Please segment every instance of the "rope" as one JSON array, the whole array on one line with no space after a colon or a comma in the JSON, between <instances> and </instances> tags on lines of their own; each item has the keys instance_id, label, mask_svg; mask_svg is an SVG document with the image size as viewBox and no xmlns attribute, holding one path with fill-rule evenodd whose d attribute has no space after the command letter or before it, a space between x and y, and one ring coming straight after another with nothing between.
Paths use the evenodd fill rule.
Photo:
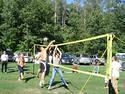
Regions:
<instances>
[{"instance_id":1,"label":"rope","mask_svg":"<svg viewBox=\"0 0 125 94\"><path fill-rule=\"evenodd\" d=\"M56 44L51 46L61 46L66 45L73 44L77 43L82 42L93 40L106 37L109 35L107 34L102 35L93 37L80 40L68 42L66 43ZM34 45L43 46L47 46L45 45L36 44Z\"/></svg>"},{"instance_id":2,"label":"rope","mask_svg":"<svg viewBox=\"0 0 125 94\"><path fill-rule=\"evenodd\" d=\"M125 44L125 42L123 41L119 38L115 36L114 36L116 39Z\"/></svg>"},{"instance_id":3,"label":"rope","mask_svg":"<svg viewBox=\"0 0 125 94\"><path fill-rule=\"evenodd\" d=\"M91 74L90 74L84 85L80 91L79 94L81 94L83 90L86 86L92 76ZM107 48L106 48L101 57L102 58L106 52L107 50Z\"/></svg>"},{"instance_id":4,"label":"rope","mask_svg":"<svg viewBox=\"0 0 125 94\"><path fill-rule=\"evenodd\" d=\"M59 65L59 67L69 70L74 71L85 74L89 75L88 79L87 80L82 88L79 93L80 94L84 88L85 88L91 77L91 76L95 76L105 78L106 76L107 75L98 74L84 71L78 70L73 69L65 67L61 65ZM109 36L109 34L105 34L103 35L97 36L85 39L75 41L64 43L52 45L53 46L60 46L72 44L83 42L97 39L102 38ZM106 49L102 55L101 58L103 57L106 52L107 48ZM49 64L53 66L55 65L53 64ZM40 45L38 46L42 46L44 45ZM37 45L39 44L34 44ZM113 37L114 39L114 36Z\"/></svg>"},{"instance_id":5,"label":"rope","mask_svg":"<svg viewBox=\"0 0 125 94\"><path fill-rule=\"evenodd\" d=\"M105 78L105 75L93 73L92 72L88 72L79 70L76 70L71 68L65 67L61 65L59 65L59 67L69 70L74 71L85 74L91 75L99 77ZM57 66L56 65L48 63L49 64L53 66Z\"/></svg>"}]
</instances>

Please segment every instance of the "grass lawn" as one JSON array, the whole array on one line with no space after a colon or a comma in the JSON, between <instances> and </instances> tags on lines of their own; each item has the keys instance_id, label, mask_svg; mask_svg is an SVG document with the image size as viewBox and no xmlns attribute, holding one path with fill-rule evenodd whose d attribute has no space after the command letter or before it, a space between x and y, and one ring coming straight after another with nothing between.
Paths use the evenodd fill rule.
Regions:
<instances>
[{"instance_id":1,"label":"grass lawn","mask_svg":"<svg viewBox=\"0 0 125 94\"><path fill-rule=\"evenodd\" d=\"M35 75L39 66L40 65L35 65L35 67L34 74L31 73L33 68L33 65L29 63L28 65L27 63L25 70L25 74L26 80L24 81L18 81L18 72L17 67L15 63L12 63L8 64L8 73L1 73L0 71L0 94L104 94L108 94L106 89L104 87L104 79L99 77L91 76L90 79L83 90L82 89L82 93L80 93L80 91L85 84L89 76L90 75L87 75L79 73L71 73L71 71L62 69L64 77L69 85L68 88L63 87L59 76L57 74L55 80L53 84L53 88L52 90L48 90L48 83L50 79L51 75L51 70L50 68L50 72L48 76L46 76L46 84L44 88L40 88L38 84L39 84L39 78L35 77L37 76ZM120 75L119 86L118 84L120 92L119 94L125 94L125 72L120 72L121 77ZM94 68L93 67L88 65L89 66L81 65L80 64L79 69L82 70L90 71ZM105 66L101 66L100 68L100 72L103 74L104 74ZM71 65L70 65L66 65L64 66L71 67Z\"/></svg>"}]
</instances>

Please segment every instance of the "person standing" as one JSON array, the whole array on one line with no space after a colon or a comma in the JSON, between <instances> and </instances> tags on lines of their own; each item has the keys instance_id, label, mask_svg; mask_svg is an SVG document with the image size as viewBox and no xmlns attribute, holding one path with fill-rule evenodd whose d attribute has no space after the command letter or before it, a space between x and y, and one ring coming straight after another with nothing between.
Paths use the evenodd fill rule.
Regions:
<instances>
[{"instance_id":1,"label":"person standing","mask_svg":"<svg viewBox=\"0 0 125 94\"><path fill-rule=\"evenodd\" d=\"M97 74L99 73L99 69L100 61L96 59L95 61L94 68L94 73L98 73Z\"/></svg>"},{"instance_id":2,"label":"person standing","mask_svg":"<svg viewBox=\"0 0 125 94\"><path fill-rule=\"evenodd\" d=\"M75 73L76 72L77 74L77 71L74 70L78 70L78 64L77 63L73 63L72 66L72 70L73 68L72 72Z\"/></svg>"},{"instance_id":3,"label":"person standing","mask_svg":"<svg viewBox=\"0 0 125 94\"><path fill-rule=\"evenodd\" d=\"M59 66L62 53L61 52L57 47L58 46L56 46L53 52L53 63L52 76L50 80L49 86L48 89L50 90L55 77L57 71L59 73L59 77L60 76L63 83L63 86L64 84L67 88L68 86L68 85L65 80L63 76L62 71L61 71Z\"/></svg>"},{"instance_id":4,"label":"person standing","mask_svg":"<svg viewBox=\"0 0 125 94\"><path fill-rule=\"evenodd\" d=\"M120 74L119 73L121 66L121 65L118 61L117 57L115 56L113 56L112 59L112 68L111 66L112 70L111 78L112 76L111 80L113 88L114 88L115 94L119 94L118 89L118 81Z\"/></svg>"},{"instance_id":5,"label":"person standing","mask_svg":"<svg viewBox=\"0 0 125 94\"><path fill-rule=\"evenodd\" d=\"M1 56L1 60L2 64L1 72L3 73L4 71L7 72L8 59L8 54L7 56L6 52L5 50Z\"/></svg>"},{"instance_id":6,"label":"person standing","mask_svg":"<svg viewBox=\"0 0 125 94\"><path fill-rule=\"evenodd\" d=\"M25 65L25 62L23 53L20 53L18 58L17 63L19 73L19 77L18 80L23 80L24 78L24 69L23 69Z\"/></svg>"},{"instance_id":7,"label":"person standing","mask_svg":"<svg viewBox=\"0 0 125 94\"><path fill-rule=\"evenodd\" d=\"M51 63L52 63L52 59L53 49L52 47L49 47L48 52L48 62Z\"/></svg>"},{"instance_id":8,"label":"person standing","mask_svg":"<svg viewBox=\"0 0 125 94\"><path fill-rule=\"evenodd\" d=\"M39 86L42 87L43 87L45 83L45 74L47 70L46 66L47 56L47 51L49 47L53 44L54 41L55 43L55 39L53 42L52 40L46 48L42 47L40 49L40 53L38 57L37 58L40 62L40 68L39 72L41 76L40 75L40 79Z\"/></svg>"}]
</instances>

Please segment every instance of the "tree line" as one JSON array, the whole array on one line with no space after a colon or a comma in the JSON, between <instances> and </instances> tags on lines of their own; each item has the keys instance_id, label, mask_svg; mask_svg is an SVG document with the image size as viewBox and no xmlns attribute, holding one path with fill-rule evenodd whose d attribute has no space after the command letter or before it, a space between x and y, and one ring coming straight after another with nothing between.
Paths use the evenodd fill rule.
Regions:
<instances>
[{"instance_id":1,"label":"tree line","mask_svg":"<svg viewBox=\"0 0 125 94\"><path fill-rule=\"evenodd\" d=\"M125 36L125 6L124 1L122 4L121 0L75 0L70 4L67 3L66 0L0 0L0 50L11 49L13 52L18 50L23 51L28 51L32 50L33 45L36 44L46 44L44 40L44 38L48 38L47 42L51 41L52 40L56 40L56 43L61 43L78 40L87 38L91 37L108 33L113 33L124 41L125 39L124 34ZM105 50L106 44L106 39L97 39L99 40L92 41L71 45L67 45L60 48L65 52L79 53L83 53L92 54L101 53ZM124 44L115 39L114 38L113 45L113 53L120 52L124 52Z\"/></svg>"}]
</instances>

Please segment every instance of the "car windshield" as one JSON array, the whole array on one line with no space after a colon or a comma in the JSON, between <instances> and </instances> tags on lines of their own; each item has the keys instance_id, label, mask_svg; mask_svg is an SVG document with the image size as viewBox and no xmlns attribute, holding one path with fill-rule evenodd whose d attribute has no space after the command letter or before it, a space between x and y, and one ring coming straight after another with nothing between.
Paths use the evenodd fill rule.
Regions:
<instances>
[{"instance_id":1,"label":"car windshield","mask_svg":"<svg viewBox=\"0 0 125 94\"><path fill-rule=\"evenodd\" d=\"M83 55L80 57L90 57L87 55Z\"/></svg>"},{"instance_id":2,"label":"car windshield","mask_svg":"<svg viewBox=\"0 0 125 94\"><path fill-rule=\"evenodd\" d=\"M69 55L67 54L62 54L62 57L69 57Z\"/></svg>"}]
</instances>

